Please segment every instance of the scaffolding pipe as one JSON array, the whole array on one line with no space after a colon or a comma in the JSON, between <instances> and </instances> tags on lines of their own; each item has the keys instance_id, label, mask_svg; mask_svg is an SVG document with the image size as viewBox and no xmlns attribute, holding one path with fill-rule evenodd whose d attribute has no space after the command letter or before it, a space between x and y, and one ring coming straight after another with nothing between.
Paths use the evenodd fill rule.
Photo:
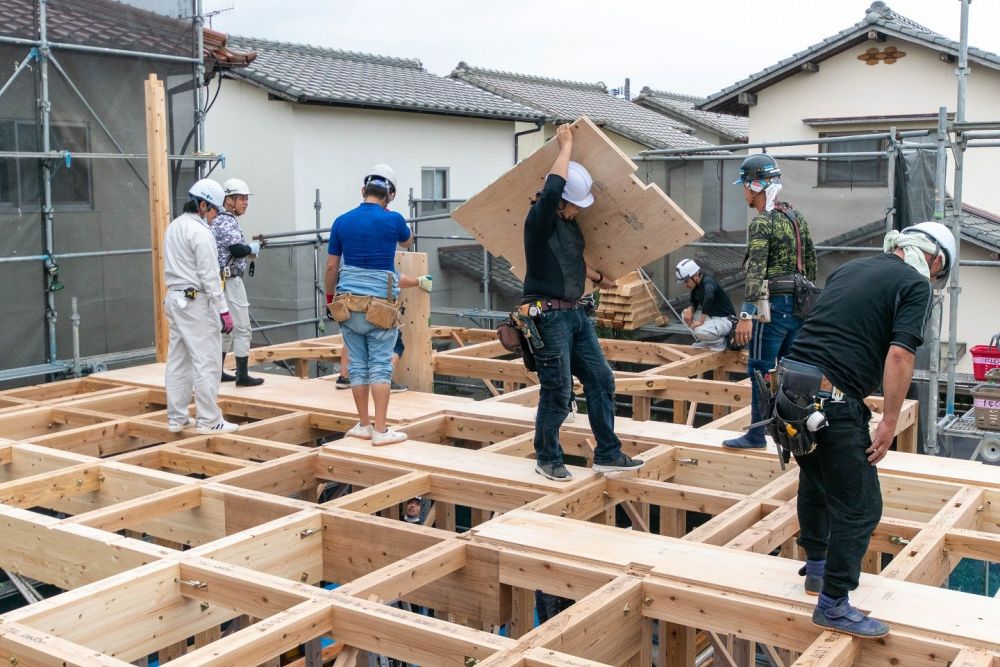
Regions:
<instances>
[{"instance_id":1,"label":"scaffolding pipe","mask_svg":"<svg viewBox=\"0 0 1000 667\"><path fill-rule=\"evenodd\" d=\"M767 154L776 159L795 160L844 159L880 159L886 157L887 151L870 151L864 152L820 153L782 154ZM685 161L696 160L709 161L742 160L746 159L746 155L733 154L709 155L646 155L640 154L629 158L635 161Z\"/></svg>"},{"instance_id":2,"label":"scaffolding pipe","mask_svg":"<svg viewBox=\"0 0 1000 667\"><path fill-rule=\"evenodd\" d=\"M199 58L130 50L57 42L47 42L50 49L74 51L106 55L120 55L172 62L189 63L193 64L199 61ZM0 36L0 43L14 44L32 46L41 46L40 40L36 40L6 36Z\"/></svg>"},{"instance_id":3,"label":"scaffolding pipe","mask_svg":"<svg viewBox=\"0 0 1000 667\"><path fill-rule=\"evenodd\" d=\"M77 378L81 376L81 357L80 338L79 334L80 328L80 316L78 310L78 304L77 297L73 296L71 300L72 343L73 347L73 359L72 372L74 377Z\"/></svg>"},{"instance_id":4,"label":"scaffolding pipe","mask_svg":"<svg viewBox=\"0 0 1000 667\"><path fill-rule=\"evenodd\" d=\"M107 251L89 251L85 252L57 254L49 256L45 255L37 255L13 257L0 257L0 263L13 263L35 261L57 260L98 257L128 255L149 253L152 249L146 248L134 249Z\"/></svg>"},{"instance_id":5,"label":"scaffolding pipe","mask_svg":"<svg viewBox=\"0 0 1000 667\"><path fill-rule=\"evenodd\" d=\"M204 88L205 84L204 45L204 31L203 0L195 0L195 12L193 18L193 22L196 33L197 57L194 66L196 80L194 88L195 94L195 154L201 153L205 147L205 104ZM205 177L204 163L197 163L196 168L199 178Z\"/></svg>"},{"instance_id":6,"label":"scaffolding pipe","mask_svg":"<svg viewBox=\"0 0 1000 667\"><path fill-rule=\"evenodd\" d=\"M1000 141L971 141L966 143L966 147L1000 147Z\"/></svg>"},{"instance_id":7,"label":"scaffolding pipe","mask_svg":"<svg viewBox=\"0 0 1000 667\"><path fill-rule=\"evenodd\" d=\"M0 98L3 94L16 79L21 72L25 69L32 60L37 58L37 48L32 48L24 59L22 59L9 78L0 89Z\"/></svg>"},{"instance_id":8,"label":"scaffolding pipe","mask_svg":"<svg viewBox=\"0 0 1000 667\"><path fill-rule=\"evenodd\" d=\"M318 337L323 329L320 315L324 306L323 302L324 298L324 286L320 279L320 266L319 249L321 241L321 213L322 205L320 195L320 190L316 187L314 204L316 231L316 236L313 242L314 252L313 251L314 267L314 315L316 319L315 330L315 336Z\"/></svg>"},{"instance_id":9,"label":"scaffolding pipe","mask_svg":"<svg viewBox=\"0 0 1000 667\"><path fill-rule=\"evenodd\" d=\"M639 152L643 156L666 155L681 155L689 153L711 152L723 150L744 150L754 148L788 147L793 146L814 145L844 143L861 140L887 139L891 136L889 132L833 137L820 137L813 139L779 141L752 143L741 143L712 146L685 148L661 149L648 149ZM897 137L909 137L926 136L930 134L932 130L914 130L897 133Z\"/></svg>"},{"instance_id":10,"label":"scaffolding pipe","mask_svg":"<svg viewBox=\"0 0 1000 667\"><path fill-rule=\"evenodd\" d=\"M139 159L146 160L149 156L143 153L108 153L90 152L76 153L66 150L53 150L48 152L36 151L0 151L0 158L31 159L66 161L71 161L75 159ZM194 161L211 162L218 161L225 162L225 156L221 154L207 154L203 155L168 155L167 159L173 161Z\"/></svg>"},{"instance_id":11,"label":"scaffolding pipe","mask_svg":"<svg viewBox=\"0 0 1000 667\"><path fill-rule=\"evenodd\" d=\"M896 127L893 126L889 128L887 143L887 190L888 204L886 209L885 224L885 231L887 233L893 230L896 210L895 205L895 170L898 151L896 136Z\"/></svg>"},{"instance_id":12,"label":"scaffolding pipe","mask_svg":"<svg viewBox=\"0 0 1000 667\"><path fill-rule=\"evenodd\" d=\"M47 42L47 0L39 0L39 43L38 52L40 87L40 95L38 105L40 114L42 141L42 151L48 153L51 149L51 102L49 96L48 65L49 55L49 46ZM54 252L54 231L51 180L52 182L52 160L43 160L41 164L42 174L42 191L41 212L43 227L43 248L45 255L51 257ZM48 354L47 361L53 363L58 359L56 334L57 312L55 306L55 294L51 288L52 278L44 268L42 274L45 285Z\"/></svg>"},{"instance_id":13,"label":"scaffolding pipe","mask_svg":"<svg viewBox=\"0 0 1000 667\"><path fill-rule=\"evenodd\" d=\"M928 347L929 351L928 370L928 389L927 404L923 412L924 428L924 453L931 455L938 455L940 450L938 442L939 381L940 367L940 331L942 315L943 297L939 291L932 291L931 313L929 319ZM947 111L946 107L939 107L938 124L936 138L936 162L934 196L935 206L934 215L935 221L944 222L945 210L947 167L947 148L949 141Z\"/></svg>"},{"instance_id":14,"label":"scaffolding pipe","mask_svg":"<svg viewBox=\"0 0 1000 667\"><path fill-rule=\"evenodd\" d=\"M946 413L949 417L954 414L954 405L957 358L958 316L960 293L960 261L950 271L949 304L949 333L946 408ZM968 52L969 0L961 0L961 21L959 55L957 74L958 80L958 95L955 121L964 124L966 111L966 81L968 73ZM963 176L965 149L961 142L956 142L954 176L954 191L952 217L956 248L956 257L961 258L962 199L963 193Z\"/></svg>"}]
</instances>

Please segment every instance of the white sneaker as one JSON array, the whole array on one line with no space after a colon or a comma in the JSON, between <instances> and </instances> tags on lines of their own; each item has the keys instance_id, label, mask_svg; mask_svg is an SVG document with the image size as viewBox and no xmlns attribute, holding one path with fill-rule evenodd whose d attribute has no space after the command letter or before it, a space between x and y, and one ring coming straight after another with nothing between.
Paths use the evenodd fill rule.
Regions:
<instances>
[{"instance_id":1,"label":"white sneaker","mask_svg":"<svg viewBox=\"0 0 1000 667\"><path fill-rule=\"evenodd\" d=\"M172 433L178 433L189 427L193 426L195 422L189 415L183 422L172 419L168 421L167 429Z\"/></svg>"},{"instance_id":2,"label":"white sneaker","mask_svg":"<svg viewBox=\"0 0 1000 667\"><path fill-rule=\"evenodd\" d=\"M364 426L359 422L345 434L345 437L355 437L363 439L372 439L373 435L373 427L371 424Z\"/></svg>"},{"instance_id":3,"label":"white sneaker","mask_svg":"<svg viewBox=\"0 0 1000 667\"><path fill-rule=\"evenodd\" d=\"M371 436L373 446L387 445L405 441L408 437L406 433L397 431L387 428L386 432L373 432Z\"/></svg>"},{"instance_id":4,"label":"white sneaker","mask_svg":"<svg viewBox=\"0 0 1000 667\"><path fill-rule=\"evenodd\" d=\"M197 429L199 433L206 434L217 434L230 432L234 432L239 428L238 424L229 422L223 419L211 426L201 425Z\"/></svg>"}]
</instances>

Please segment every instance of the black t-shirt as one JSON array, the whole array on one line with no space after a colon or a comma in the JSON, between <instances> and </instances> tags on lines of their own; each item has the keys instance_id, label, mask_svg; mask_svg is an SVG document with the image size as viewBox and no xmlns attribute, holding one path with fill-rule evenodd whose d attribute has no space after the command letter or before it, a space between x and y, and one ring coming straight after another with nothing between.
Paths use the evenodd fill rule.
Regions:
<instances>
[{"instance_id":1,"label":"black t-shirt","mask_svg":"<svg viewBox=\"0 0 1000 667\"><path fill-rule=\"evenodd\" d=\"M923 340L923 332L931 300L931 288L928 280L894 254L881 254L876 256L851 261L844 264L831 274L821 294L787 356L790 359L818 365L830 380L847 395L861 400L881 386L885 359L891 345L897 345L913 353Z\"/></svg>"},{"instance_id":2,"label":"black t-shirt","mask_svg":"<svg viewBox=\"0 0 1000 667\"><path fill-rule=\"evenodd\" d=\"M727 293L718 284L712 275L703 273L700 283L690 292L690 304L695 310L700 307L703 314L709 317L718 317L735 316L735 310Z\"/></svg>"},{"instance_id":3,"label":"black t-shirt","mask_svg":"<svg viewBox=\"0 0 1000 667\"><path fill-rule=\"evenodd\" d=\"M552 174L548 174L542 192L537 202L530 209L524 225L524 241L526 264L526 271L523 294L526 300L536 298L549 298L575 300L582 296L586 285L586 268L583 256L584 240L578 224L574 221L564 220L557 214L565 184L565 178Z\"/></svg>"}]
</instances>

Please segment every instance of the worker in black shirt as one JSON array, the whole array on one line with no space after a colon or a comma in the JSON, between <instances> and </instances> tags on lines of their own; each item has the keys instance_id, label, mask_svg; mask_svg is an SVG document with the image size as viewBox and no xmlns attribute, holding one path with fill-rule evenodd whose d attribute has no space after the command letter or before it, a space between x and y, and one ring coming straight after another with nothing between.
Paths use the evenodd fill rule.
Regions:
<instances>
[{"instance_id":1,"label":"worker in black shirt","mask_svg":"<svg viewBox=\"0 0 1000 667\"><path fill-rule=\"evenodd\" d=\"M822 293L787 356L777 364L779 383L771 435L794 454L800 469L797 505L800 530L798 542L807 552L805 592L820 596L812 618L815 625L865 638L884 637L889 627L849 605L848 594L859 586L861 563L882 513L882 500L876 464L882 460L893 442L901 407L910 385L916 348L921 344L933 288L942 288L957 257L954 235L941 223L927 222L885 235L884 254L847 262L831 274ZM862 400L881 386L884 398L882 418L872 439L869 434L870 411ZM793 378L815 377L816 395L794 405ZM806 437L807 447L796 450L797 441L785 438Z\"/></svg>"},{"instance_id":2,"label":"worker in black shirt","mask_svg":"<svg viewBox=\"0 0 1000 667\"><path fill-rule=\"evenodd\" d=\"M569 125L559 125L556 130L559 152L542 190L538 193L527 215L524 227L526 269L522 306L533 319L542 345L532 346L541 388L536 416L534 446L536 457L536 472L550 479L567 482L571 476L563 462L563 454L559 441L559 429L568 413L575 375L583 383L589 421L595 437L594 471L637 470L644 462L626 456L614 431L614 377L599 344L586 302L581 302L589 279L599 287L610 288L616 283L586 264L583 256L585 241L575 217L594 202L591 176L583 166L570 160L573 138Z\"/></svg>"},{"instance_id":3,"label":"worker in black shirt","mask_svg":"<svg viewBox=\"0 0 1000 667\"><path fill-rule=\"evenodd\" d=\"M698 340L692 347L721 351L726 349L726 338L732 329L735 311L728 295L718 284L712 275L703 272L698 264L693 259L683 259L676 265L675 274L676 280L690 290L690 305L682 311L682 319Z\"/></svg>"}]
</instances>

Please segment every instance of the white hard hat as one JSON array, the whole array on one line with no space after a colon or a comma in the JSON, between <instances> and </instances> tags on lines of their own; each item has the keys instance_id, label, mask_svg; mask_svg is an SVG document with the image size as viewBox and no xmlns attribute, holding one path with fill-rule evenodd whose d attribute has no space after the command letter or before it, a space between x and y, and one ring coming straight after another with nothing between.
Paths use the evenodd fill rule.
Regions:
<instances>
[{"instance_id":1,"label":"white hard hat","mask_svg":"<svg viewBox=\"0 0 1000 667\"><path fill-rule=\"evenodd\" d=\"M685 280L694 276L700 271L700 266L692 259L682 259L677 265L675 269L675 276L678 282L684 282Z\"/></svg>"},{"instance_id":2,"label":"white hard hat","mask_svg":"<svg viewBox=\"0 0 1000 667\"><path fill-rule=\"evenodd\" d=\"M395 171L388 165L383 163L376 165L369 170L363 182L366 186L371 180L380 180L384 181L389 185L388 189L393 192L397 191L396 178Z\"/></svg>"},{"instance_id":3,"label":"white hard hat","mask_svg":"<svg viewBox=\"0 0 1000 667\"><path fill-rule=\"evenodd\" d=\"M193 184L188 193L191 198L203 200L218 210L222 209L224 202L225 195L222 187L214 180L208 178L200 180Z\"/></svg>"},{"instance_id":4,"label":"white hard hat","mask_svg":"<svg viewBox=\"0 0 1000 667\"><path fill-rule=\"evenodd\" d=\"M586 208L593 204L594 200L591 190L593 184L593 180L587 169L582 165L574 161L570 161L568 167L568 175L562 197L568 202L582 208Z\"/></svg>"},{"instance_id":5,"label":"white hard hat","mask_svg":"<svg viewBox=\"0 0 1000 667\"><path fill-rule=\"evenodd\" d=\"M938 254L943 255L945 263L942 272L936 276L931 276L930 280L934 289L940 289L945 285L954 264L957 253L957 249L954 235L948 227L938 222L926 221L903 229L901 234L910 234L917 233L922 234L934 241L938 248Z\"/></svg>"},{"instance_id":6,"label":"white hard hat","mask_svg":"<svg viewBox=\"0 0 1000 667\"><path fill-rule=\"evenodd\" d=\"M247 184L244 180L236 178L230 178L224 182L223 187L226 196L233 195L251 195Z\"/></svg>"}]
</instances>

